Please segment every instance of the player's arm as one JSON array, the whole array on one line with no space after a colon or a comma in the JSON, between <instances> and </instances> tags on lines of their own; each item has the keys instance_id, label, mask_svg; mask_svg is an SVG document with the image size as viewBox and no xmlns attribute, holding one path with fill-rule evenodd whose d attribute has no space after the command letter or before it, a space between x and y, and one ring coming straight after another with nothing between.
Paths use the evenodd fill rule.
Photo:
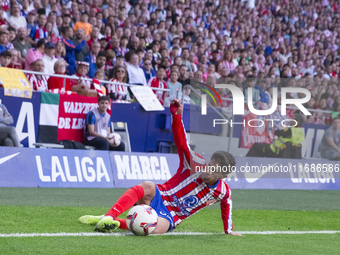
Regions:
<instances>
[{"instance_id":1,"label":"player's arm","mask_svg":"<svg viewBox=\"0 0 340 255\"><path fill-rule=\"evenodd\" d=\"M170 109L172 116L172 130L175 143L177 148L180 161L180 166L184 166L186 168L190 169L194 172L200 169L200 167L205 165L206 163L205 159L200 155L191 150L188 143L187 139L186 134L182 120L183 106L181 104L179 99L175 99L171 102Z\"/></svg>"},{"instance_id":2,"label":"player's arm","mask_svg":"<svg viewBox=\"0 0 340 255\"><path fill-rule=\"evenodd\" d=\"M228 193L222 200L220 204L221 209L221 213L224 229L225 234L235 235L239 236L243 236L242 235L235 232L232 232L233 228L232 217L232 208L231 191L229 187L228 189Z\"/></svg>"}]
</instances>

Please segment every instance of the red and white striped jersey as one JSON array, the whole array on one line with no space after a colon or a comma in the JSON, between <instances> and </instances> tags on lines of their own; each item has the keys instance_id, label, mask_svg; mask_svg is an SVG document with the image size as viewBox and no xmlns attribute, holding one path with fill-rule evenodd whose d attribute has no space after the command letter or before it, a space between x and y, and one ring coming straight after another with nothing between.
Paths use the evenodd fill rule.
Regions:
<instances>
[{"instance_id":1,"label":"red and white striped jersey","mask_svg":"<svg viewBox=\"0 0 340 255\"><path fill-rule=\"evenodd\" d=\"M121 85L114 82L119 82L118 80L114 79L110 79L110 83L111 81L112 83L107 84L108 94L114 93L116 101L119 100L119 103L121 100L125 100L129 101L130 99L130 97L128 91L128 87L126 86Z\"/></svg>"},{"instance_id":2,"label":"red and white striped jersey","mask_svg":"<svg viewBox=\"0 0 340 255\"><path fill-rule=\"evenodd\" d=\"M220 202L222 218L224 226L224 231L229 234L232 230L232 208L231 191L228 185L223 180L219 180L215 186L209 186L200 178L201 172L195 172L196 166L202 167L206 165L206 161L202 156L192 151L188 144L185 131L183 124L181 115L173 115L172 124L172 129L175 143L177 147L180 160L180 164L176 174L164 184L157 185L158 188L162 196L163 202L171 214L176 227L179 224L185 219L207 206L215 203Z\"/></svg>"},{"instance_id":3,"label":"red and white striped jersey","mask_svg":"<svg viewBox=\"0 0 340 255\"><path fill-rule=\"evenodd\" d=\"M167 89L167 86L165 81L158 81L160 80L156 77L152 77L149 81L147 85L150 87L165 89ZM156 96L162 105L163 105L165 97L165 92L163 91L153 90L153 91L156 95Z\"/></svg>"},{"instance_id":4,"label":"red and white striped jersey","mask_svg":"<svg viewBox=\"0 0 340 255\"><path fill-rule=\"evenodd\" d=\"M46 92L48 89L47 80L46 76L42 75L40 79L34 74L29 74L28 73L27 78L30 84L33 91L44 92Z\"/></svg>"}]
</instances>

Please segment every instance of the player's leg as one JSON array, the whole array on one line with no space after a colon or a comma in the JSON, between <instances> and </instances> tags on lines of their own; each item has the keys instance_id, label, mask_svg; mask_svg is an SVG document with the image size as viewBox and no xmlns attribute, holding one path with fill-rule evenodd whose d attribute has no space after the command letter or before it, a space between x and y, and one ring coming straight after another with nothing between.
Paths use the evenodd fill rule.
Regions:
<instances>
[{"instance_id":1,"label":"player's leg","mask_svg":"<svg viewBox=\"0 0 340 255\"><path fill-rule=\"evenodd\" d=\"M166 233L169 229L170 225L170 222L166 219L162 217L158 217L158 223L156 228L153 232L152 234L162 234Z\"/></svg>"},{"instance_id":2,"label":"player's leg","mask_svg":"<svg viewBox=\"0 0 340 255\"><path fill-rule=\"evenodd\" d=\"M150 205L152 200L155 195L155 188L156 190L155 184L149 181L145 181L140 184L133 187L126 191L117 201L101 220L96 224L95 229L97 231L104 231L119 228L127 229L126 222L124 219L115 219L122 213L130 208L137 203L138 204L145 204Z\"/></svg>"},{"instance_id":3,"label":"player's leg","mask_svg":"<svg viewBox=\"0 0 340 255\"><path fill-rule=\"evenodd\" d=\"M153 182L149 181L145 181L140 184L133 187L126 191L117 201L112 207L105 215L106 216L110 216L114 218L118 217L122 213L130 208L135 204L143 204L150 205L150 204L152 200L155 195L155 185Z\"/></svg>"}]
</instances>

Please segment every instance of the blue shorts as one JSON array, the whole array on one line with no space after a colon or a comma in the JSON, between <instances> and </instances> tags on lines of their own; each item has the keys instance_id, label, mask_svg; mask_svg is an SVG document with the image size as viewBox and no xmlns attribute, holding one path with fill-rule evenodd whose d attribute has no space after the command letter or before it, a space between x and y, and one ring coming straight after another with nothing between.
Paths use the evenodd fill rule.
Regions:
<instances>
[{"instance_id":1,"label":"blue shorts","mask_svg":"<svg viewBox=\"0 0 340 255\"><path fill-rule=\"evenodd\" d=\"M168 220L170 224L168 231L172 231L175 226L173 219L170 213L166 207L163 203L162 197L159 190L157 186L155 184L155 195L153 199L150 204L151 207L157 212L158 216L164 218Z\"/></svg>"}]
</instances>

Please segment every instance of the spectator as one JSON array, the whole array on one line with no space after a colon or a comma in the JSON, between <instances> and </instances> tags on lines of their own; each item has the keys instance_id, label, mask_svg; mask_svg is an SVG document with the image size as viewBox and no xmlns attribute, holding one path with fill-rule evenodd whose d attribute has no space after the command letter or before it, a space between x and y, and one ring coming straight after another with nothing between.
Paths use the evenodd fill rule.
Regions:
<instances>
[{"instance_id":1,"label":"spectator","mask_svg":"<svg viewBox=\"0 0 340 255\"><path fill-rule=\"evenodd\" d=\"M126 53L130 51L129 50L127 47L128 42L128 38L125 36L123 36L123 38L122 36L120 40L119 55L124 56L125 56Z\"/></svg>"},{"instance_id":2,"label":"spectator","mask_svg":"<svg viewBox=\"0 0 340 255\"><path fill-rule=\"evenodd\" d=\"M20 141L16 131L15 127L12 126L8 126L14 123L13 118L9 112L8 111L5 105L0 103L0 146L16 147L20 147Z\"/></svg>"},{"instance_id":3,"label":"spectator","mask_svg":"<svg viewBox=\"0 0 340 255\"><path fill-rule=\"evenodd\" d=\"M184 86L190 84L190 79L188 77L188 69L186 65L181 65L179 71L180 75L178 81L179 82Z\"/></svg>"},{"instance_id":4,"label":"spectator","mask_svg":"<svg viewBox=\"0 0 340 255\"><path fill-rule=\"evenodd\" d=\"M9 49L14 49L14 47L12 43L12 42L16 37L16 30L15 28L10 26L8 29L9 34L8 35L8 39Z\"/></svg>"},{"instance_id":5,"label":"spectator","mask_svg":"<svg viewBox=\"0 0 340 255\"><path fill-rule=\"evenodd\" d=\"M67 91L71 91L70 79L58 77L51 76L48 80L48 89L51 90L57 89L60 91L64 90ZM59 60L55 62L54 68L55 74L64 75L65 75L66 69L66 64L64 60Z\"/></svg>"},{"instance_id":6,"label":"spectator","mask_svg":"<svg viewBox=\"0 0 340 255\"><path fill-rule=\"evenodd\" d=\"M27 31L26 27L20 27L17 32L17 36L13 43L14 48L20 52L21 59L19 60L25 61L26 55L29 49L33 47L31 45L30 43L26 41L27 35ZM24 0L26 1L28 0Z\"/></svg>"},{"instance_id":7,"label":"spectator","mask_svg":"<svg viewBox=\"0 0 340 255\"><path fill-rule=\"evenodd\" d=\"M9 50L9 48L7 46L8 36L8 32L4 30L1 30L0 33L0 54L3 51Z\"/></svg>"},{"instance_id":8,"label":"spectator","mask_svg":"<svg viewBox=\"0 0 340 255\"><path fill-rule=\"evenodd\" d=\"M331 160L340 160L340 120L339 118L335 118L332 123L332 126L328 128L325 132L320 145L320 149L321 157L324 158Z\"/></svg>"},{"instance_id":9,"label":"spectator","mask_svg":"<svg viewBox=\"0 0 340 255\"><path fill-rule=\"evenodd\" d=\"M86 36L85 31L83 28L79 28L75 30L75 37L76 38L72 39L73 44L76 46L81 43L82 43ZM87 43L85 43L81 50L82 51L76 52L75 56L76 60L77 61L85 61L85 57L89 55L89 48Z\"/></svg>"},{"instance_id":10,"label":"spectator","mask_svg":"<svg viewBox=\"0 0 340 255\"><path fill-rule=\"evenodd\" d=\"M15 69L20 69L21 71L22 67L22 62L20 60L20 55L19 57L20 53L15 49L10 49L12 50L8 50L11 52L12 56L10 65L7 67Z\"/></svg>"},{"instance_id":11,"label":"spectator","mask_svg":"<svg viewBox=\"0 0 340 255\"><path fill-rule=\"evenodd\" d=\"M188 48L184 48L183 50L182 48L182 64L187 66L188 67L188 71L191 73L192 73L192 69L189 59L190 53Z\"/></svg>"},{"instance_id":12,"label":"spectator","mask_svg":"<svg viewBox=\"0 0 340 255\"><path fill-rule=\"evenodd\" d=\"M49 41L55 43L58 41L58 40L53 30L53 24L51 22L47 22L45 26L45 28L47 32L47 41Z\"/></svg>"},{"instance_id":13,"label":"spectator","mask_svg":"<svg viewBox=\"0 0 340 255\"><path fill-rule=\"evenodd\" d=\"M139 48L140 39L136 36L131 40L131 42L129 48L130 51L132 51L136 52Z\"/></svg>"},{"instance_id":14,"label":"spectator","mask_svg":"<svg viewBox=\"0 0 340 255\"><path fill-rule=\"evenodd\" d=\"M156 76L156 77L150 79L148 83L148 86L152 88L167 89L167 86L164 80L165 74L166 76L165 68L162 66L160 66L157 71ZM156 95L156 96L162 105L164 104L165 97L166 93L163 91L157 90L153 90Z\"/></svg>"},{"instance_id":15,"label":"spectator","mask_svg":"<svg viewBox=\"0 0 340 255\"><path fill-rule=\"evenodd\" d=\"M93 42L99 42L99 36L100 32L98 31L100 31L98 27L94 26L91 33L91 37L87 42L89 49L90 50L91 50L91 46Z\"/></svg>"},{"instance_id":16,"label":"spectator","mask_svg":"<svg viewBox=\"0 0 340 255\"><path fill-rule=\"evenodd\" d=\"M100 43L98 42L93 42L92 45L90 52L85 58L84 61L88 62L90 65L96 63L96 58L97 56L100 51Z\"/></svg>"},{"instance_id":17,"label":"spectator","mask_svg":"<svg viewBox=\"0 0 340 255\"><path fill-rule=\"evenodd\" d=\"M2 51L0 54L0 67L7 67L9 66L11 62L12 56L11 52L6 50L7 51Z\"/></svg>"},{"instance_id":18,"label":"spectator","mask_svg":"<svg viewBox=\"0 0 340 255\"><path fill-rule=\"evenodd\" d=\"M54 72L54 65L55 63L58 59L54 57L55 51L55 46L53 42L47 42L45 45L44 53L45 53L42 59L42 60L44 64L44 68L43 72L46 74L53 74Z\"/></svg>"},{"instance_id":19,"label":"spectator","mask_svg":"<svg viewBox=\"0 0 340 255\"><path fill-rule=\"evenodd\" d=\"M156 76L156 73L154 69L152 69L152 65L151 60L145 60L143 64L143 67L142 68L145 76L146 82L149 82L150 79Z\"/></svg>"},{"instance_id":20,"label":"spectator","mask_svg":"<svg viewBox=\"0 0 340 255\"><path fill-rule=\"evenodd\" d=\"M71 77L77 77L80 79L78 80L71 80L71 86L77 85L79 82L80 80L82 85L83 84L87 86L89 90L91 87L91 82L87 80L83 80L89 78L87 75L87 74L89 70L89 63L85 61L78 61L77 63L76 74Z\"/></svg>"},{"instance_id":21,"label":"spectator","mask_svg":"<svg viewBox=\"0 0 340 255\"><path fill-rule=\"evenodd\" d=\"M21 15L21 11L20 6L16 3L15 3L11 5L11 16L8 21L9 24L13 27L17 29L21 28L22 27L26 27L27 23L25 18L22 16Z\"/></svg>"},{"instance_id":22,"label":"spectator","mask_svg":"<svg viewBox=\"0 0 340 255\"><path fill-rule=\"evenodd\" d=\"M106 58L106 54L103 52L99 52L96 58L96 63L91 63L90 66L89 70L88 75L90 78L94 78L94 74L99 70L101 70L105 72L104 67L105 69Z\"/></svg>"},{"instance_id":23,"label":"spectator","mask_svg":"<svg viewBox=\"0 0 340 255\"><path fill-rule=\"evenodd\" d=\"M127 67L127 70L129 79L129 83L132 84L145 86L147 85L145 76L143 71L139 66L138 61L139 63L139 58L137 54L133 53L132 54L130 58L130 62Z\"/></svg>"},{"instance_id":24,"label":"spectator","mask_svg":"<svg viewBox=\"0 0 340 255\"><path fill-rule=\"evenodd\" d=\"M108 89L108 94L112 100L119 101L119 102L122 100L126 101L130 101L130 97L128 89L128 87L116 83L116 82L121 83L127 83L127 71L124 67L120 66L118 66L113 73L112 77L110 77L110 84L108 84L107 91Z\"/></svg>"},{"instance_id":25,"label":"spectator","mask_svg":"<svg viewBox=\"0 0 340 255\"><path fill-rule=\"evenodd\" d=\"M4 7L0 6L0 28L3 29L7 29L8 27L7 16L5 12L4 13L3 8Z\"/></svg>"},{"instance_id":26,"label":"spectator","mask_svg":"<svg viewBox=\"0 0 340 255\"><path fill-rule=\"evenodd\" d=\"M190 96L191 90L190 85L186 85L185 87L184 85L183 94L183 104L196 104L191 100Z\"/></svg>"},{"instance_id":27,"label":"spectator","mask_svg":"<svg viewBox=\"0 0 340 255\"><path fill-rule=\"evenodd\" d=\"M47 82L47 78L45 75L35 74L28 74L27 77L33 91L44 92L46 92L48 89ZM39 59L33 63L33 71L42 73L43 71L44 73L44 64L43 60Z\"/></svg>"},{"instance_id":28,"label":"spectator","mask_svg":"<svg viewBox=\"0 0 340 255\"><path fill-rule=\"evenodd\" d=\"M207 80L211 79L212 85L216 84L217 76L216 78L215 71L215 65L211 64L210 64L208 68L208 72L204 74L203 75L203 81L206 82L207 82Z\"/></svg>"},{"instance_id":29,"label":"spectator","mask_svg":"<svg viewBox=\"0 0 340 255\"><path fill-rule=\"evenodd\" d=\"M43 57L45 45L45 39L40 39L37 43L37 47L36 49L34 48L29 49L26 55L25 62L25 70L32 70L32 66L31 66L36 60L44 58Z\"/></svg>"},{"instance_id":30,"label":"spectator","mask_svg":"<svg viewBox=\"0 0 340 255\"><path fill-rule=\"evenodd\" d=\"M108 45L108 49L112 49L115 53L116 56L119 56L120 54L120 40L116 37L112 37L111 40L110 44Z\"/></svg>"},{"instance_id":31,"label":"spectator","mask_svg":"<svg viewBox=\"0 0 340 255\"><path fill-rule=\"evenodd\" d=\"M57 42L55 45L55 56L58 60L60 59L65 60L64 58L66 54L66 50L65 46L63 42Z\"/></svg>"},{"instance_id":32,"label":"spectator","mask_svg":"<svg viewBox=\"0 0 340 255\"><path fill-rule=\"evenodd\" d=\"M85 32L86 36L89 36L92 31L92 28L90 23L88 23L88 21L89 17L87 12L83 12L81 15L80 20L79 22L76 22L73 28L76 32L79 29L83 29Z\"/></svg>"},{"instance_id":33,"label":"spectator","mask_svg":"<svg viewBox=\"0 0 340 255\"><path fill-rule=\"evenodd\" d=\"M35 28L35 30L32 30L30 36L31 34L32 41L37 42L41 39L48 39L48 32L46 28L45 29L46 22L47 24L47 19L45 14L40 13L38 16L38 23Z\"/></svg>"},{"instance_id":34,"label":"spectator","mask_svg":"<svg viewBox=\"0 0 340 255\"><path fill-rule=\"evenodd\" d=\"M98 150L106 150L125 151L125 145L123 142L117 147L110 146L108 135L110 134L110 127L111 121L110 115L106 112L110 106L110 99L108 96L98 97L98 107L88 112L85 121L85 134L84 143L85 145L94 146Z\"/></svg>"},{"instance_id":35,"label":"spectator","mask_svg":"<svg viewBox=\"0 0 340 255\"><path fill-rule=\"evenodd\" d=\"M108 43L108 39L106 37L102 37L99 41L100 45L100 51L106 52L104 51L106 50Z\"/></svg>"},{"instance_id":36,"label":"spectator","mask_svg":"<svg viewBox=\"0 0 340 255\"><path fill-rule=\"evenodd\" d=\"M170 89L169 98L170 102L174 99L181 99L182 97L182 84L179 82L178 81L179 76L178 72L174 71L172 73L171 71L170 79L167 83L167 88Z\"/></svg>"},{"instance_id":37,"label":"spectator","mask_svg":"<svg viewBox=\"0 0 340 255\"><path fill-rule=\"evenodd\" d=\"M248 101L248 92L249 88L252 88L252 102L255 102L253 103L260 101L261 97L261 89L260 89L257 87L255 87L255 79L253 76L249 76L244 83L244 92L245 100Z\"/></svg>"},{"instance_id":38,"label":"spectator","mask_svg":"<svg viewBox=\"0 0 340 255\"><path fill-rule=\"evenodd\" d=\"M73 39L73 29L70 27L64 27L63 26L62 31L64 37L63 42L65 46L66 50L65 61L69 64L67 68L67 72L69 75L73 75L75 72L76 66L75 53L79 52L83 49L82 48L86 42L84 40L76 46L75 46L71 40L72 37Z\"/></svg>"},{"instance_id":39,"label":"spectator","mask_svg":"<svg viewBox=\"0 0 340 255\"><path fill-rule=\"evenodd\" d=\"M105 68L107 72L109 72L114 68L116 60L116 58L115 54L113 50L107 50L106 53L106 64Z\"/></svg>"}]
</instances>

